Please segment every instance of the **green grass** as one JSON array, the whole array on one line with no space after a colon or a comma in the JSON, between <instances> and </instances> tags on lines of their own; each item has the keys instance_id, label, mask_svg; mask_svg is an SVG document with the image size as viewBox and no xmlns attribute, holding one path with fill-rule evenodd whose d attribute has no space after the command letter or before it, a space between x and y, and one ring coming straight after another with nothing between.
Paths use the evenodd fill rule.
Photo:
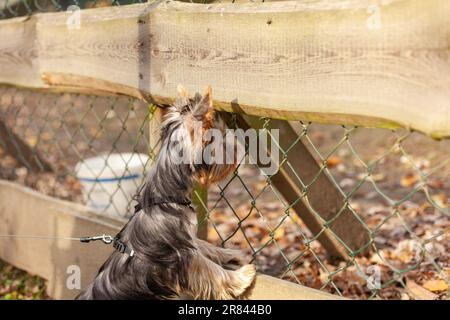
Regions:
<instances>
[{"instance_id":1,"label":"green grass","mask_svg":"<svg viewBox=\"0 0 450 320\"><path fill-rule=\"evenodd\" d=\"M19 300L23 299L32 300L49 299L45 292L46 288L45 280L37 276L29 274L8 264L0 259L0 299L7 300Z\"/></svg>"}]
</instances>

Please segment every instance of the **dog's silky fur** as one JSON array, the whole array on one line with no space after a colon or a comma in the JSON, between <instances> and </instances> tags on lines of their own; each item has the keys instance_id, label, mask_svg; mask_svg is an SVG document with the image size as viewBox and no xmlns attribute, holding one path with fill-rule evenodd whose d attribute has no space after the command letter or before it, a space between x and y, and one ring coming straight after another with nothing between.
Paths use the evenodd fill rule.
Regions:
<instances>
[{"instance_id":1,"label":"dog's silky fur","mask_svg":"<svg viewBox=\"0 0 450 320\"><path fill-rule=\"evenodd\" d=\"M212 164L178 163L174 160L180 147L193 159L209 143L204 141L194 141L193 126L195 120L202 121L201 129L203 134L212 128L220 128L224 133L224 126L219 117L214 113L210 87L203 97L198 94L193 98L189 98L185 89L179 85L179 97L173 106L168 108L161 130L161 148L155 163L148 175L145 187L138 198L143 209L135 213L119 235L122 241L136 253L132 258L126 254L115 251L102 266L93 282L76 299L169 299L181 296L187 296L197 299L232 299L244 297L255 278L255 269L253 265L243 265L240 251L216 247L196 237L197 221L196 214L190 207L179 203L189 202L195 181L216 182L222 179L235 169L236 164ZM173 199L174 197L180 201L156 204L154 199Z\"/></svg>"}]
</instances>

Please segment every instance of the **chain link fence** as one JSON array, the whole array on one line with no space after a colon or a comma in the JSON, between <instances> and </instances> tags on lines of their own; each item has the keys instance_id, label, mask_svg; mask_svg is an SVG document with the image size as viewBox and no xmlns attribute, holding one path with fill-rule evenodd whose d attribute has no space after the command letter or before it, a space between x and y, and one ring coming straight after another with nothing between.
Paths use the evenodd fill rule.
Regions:
<instances>
[{"instance_id":1,"label":"chain link fence","mask_svg":"<svg viewBox=\"0 0 450 320\"><path fill-rule=\"evenodd\" d=\"M301 187L297 197L288 201L274 185L272 176L261 175L257 165L241 164L234 173L223 182L208 188L208 201L201 197L197 201L207 213L208 240L218 245L243 249L260 272L350 298L443 299L448 297L449 272L450 140L435 141L421 134L402 129L396 130L376 129L298 122L290 122L297 135L290 141L283 141L280 153L280 168L287 168L292 179ZM99 96L78 94L41 92L0 86L0 178L11 180L52 196L93 206L98 192L106 196L106 205L93 208L100 214L106 214L125 221L134 206L132 195L138 190L158 148L158 138L149 134L151 121L156 121L157 107L137 100L120 96ZM309 193L321 176L326 176L342 198L337 215L323 222L319 232L311 232L294 208L298 202L308 200ZM331 259L319 238L344 209L349 210L370 237L361 248L352 249L335 233L331 233L348 251L348 260ZM10 1L0 1L0 19L34 12L64 10L73 3L83 8L105 5L119 5L118 1ZM311 179L299 174L292 155L300 147L307 149L319 165ZM273 119L262 118L257 120L261 128L268 129ZM311 203L313 214L322 218ZM100 162L88 162L99 155ZM238 126L234 115L231 125ZM101 166L100 174L92 167Z\"/></svg>"},{"instance_id":2,"label":"chain link fence","mask_svg":"<svg viewBox=\"0 0 450 320\"><path fill-rule=\"evenodd\" d=\"M15 179L40 191L64 199L91 204L95 206L94 193L104 193L107 199L99 199L109 205L102 208L95 208L101 213L108 211L112 216L123 218L129 215L133 207L129 193L134 194L140 186L149 163L155 156L154 151L149 145L148 124L156 107L147 105L138 101L123 97L104 97L73 94L62 94L38 93L3 87L0 91L2 128L0 146L4 155L2 159L2 177L9 179ZM113 199L119 196L127 197L126 207L118 207ZM123 189L124 178L135 177L131 180L131 189L127 192ZM97 157L100 162L87 162L83 160ZM133 166L138 168L139 177L134 176ZM83 181L87 191L83 199L82 190ZM131 153L139 156L134 158L126 155ZM117 185L112 189L108 184ZM17 172L16 166L21 166Z\"/></svg>"},{"instance_id":3,"label":"chain link fence","mask_svg":"<svg viewBox=\"0 0 450 320\"><path fill-rule=\"evenodd\" d=\"M220 244L246 247L262 271L282 278L341 295L357 298L435 299L440 295L428 294L439 291L444 298L448 291L449 207L450 141L434 141L420 134L404 130L390 130L321 125L301 122L292 124L298 128L298 137L283 144L289 147L281 151L283 157L279 167L289 167L289 171L300 184L303 190L294 201L286 201L274 185L271 177L259 176L257 168L242 167L224 184L218 187L210 201L209 218L214 231L210 230L210 238ZM333 218L323 222L320 232L311 233L295 213L293 207L297 201L308 198L308 191L324 173L329 177L342 196L341 207ZM318 238L340 214L344 208L350 210L370 235L369 242L353 250L334 232L333 236L348 250L350 258L346 261L336 262L328 257ZM312 179L306 180L296 173L296 167L292 166L290 154L303 143L321 165ZM367 255L362 252L367 245L371 249ZM266 125L272 120L260 119Z\"/></svg>"},{"instance_id":4,"label":"chain link fence","mask_svg":"<svg viewBox=\"0 0 450 320\"><path fill-rule=\"evenodd\" d=\"M23 16L41 12L54 12L68 10L75 10L77 7L81 9L94 8L116 5L123 5L148 2L143 0L67 0L0 0L0 19ZM76 7L70 7L75 5Z\"/></svg>"}]
</instances>

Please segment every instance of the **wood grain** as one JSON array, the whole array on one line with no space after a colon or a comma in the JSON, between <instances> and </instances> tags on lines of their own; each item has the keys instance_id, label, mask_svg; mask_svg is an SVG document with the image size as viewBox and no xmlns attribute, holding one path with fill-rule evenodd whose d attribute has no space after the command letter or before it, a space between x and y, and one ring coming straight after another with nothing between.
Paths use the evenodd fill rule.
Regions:
<instances>
[{"instance_id":1,"label":"wood grain","mask_svg":"<svg viewBox=\"0 0 450 320\"><path fill-rule=\"evenodd\" d=\"M402 126L424 132L436 138L450 137L450 4L449 0L334 0L303 0L293 2L195 4L165 1L127 6L83 10L81 14L81 29L67 29L66 22L70 12L39 14L27 19L0 20L2 39L0 43L0 82L35 87L55 86L69 90L78 87L124 94L160 103L174 100L177 84L184 84L191 92L202 91L208 84L212 84L217 109L283 119L384 127Z\"/></svg>"}]
</instances>

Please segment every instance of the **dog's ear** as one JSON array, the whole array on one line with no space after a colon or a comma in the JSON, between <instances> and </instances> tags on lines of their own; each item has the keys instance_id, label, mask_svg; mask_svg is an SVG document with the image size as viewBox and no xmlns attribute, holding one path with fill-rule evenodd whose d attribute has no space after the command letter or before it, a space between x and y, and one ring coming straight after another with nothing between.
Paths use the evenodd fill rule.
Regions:
<instances>
[{"instance_id":1,"label":"dog's ear","mask_svg":"<svg viewBox=\"0 0 450 320\"><path fill-rule=\"evenodd\" d=\"M196 105L194 110L193 113L194 116L197 120L210 121L214 118L214 112L211 86L209 85L206 92L200 100Z\"/></svg>"}]
</instances>

